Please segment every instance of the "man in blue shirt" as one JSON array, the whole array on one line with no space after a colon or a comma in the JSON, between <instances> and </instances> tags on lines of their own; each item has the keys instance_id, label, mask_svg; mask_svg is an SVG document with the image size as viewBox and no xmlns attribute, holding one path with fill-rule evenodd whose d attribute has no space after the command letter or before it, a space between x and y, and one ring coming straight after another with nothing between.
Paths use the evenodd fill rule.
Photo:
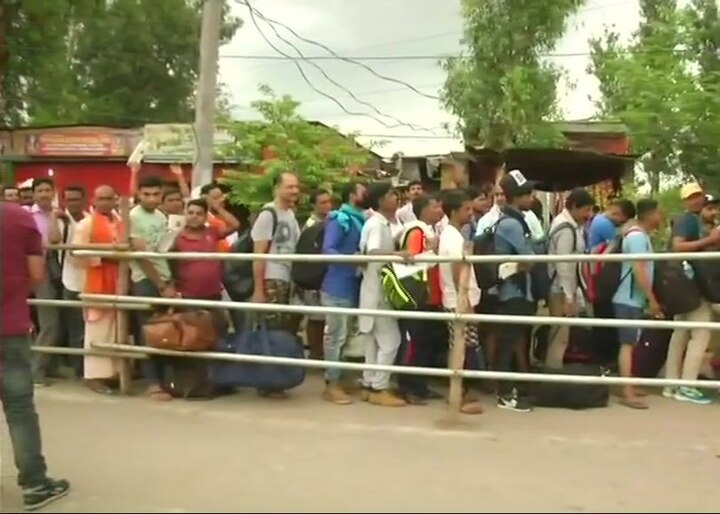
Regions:
<instances>
[{"instance_id":1,"label":"man in blue shirt","mask_svg":"<svg viewBox=\"0 0 720 514\"><path fill-rule=\"evenodd\" d=\"M657 318L662 317L662 309L653 292L654 261L629 261L622 263L619 286L613 298L614 311L616 319L641 319L647 311L650 316ZM627 230L624 234L621 251L626 254L648 254L654 252L650 236L662 223L662 214L658 208L658 202L653 199L640 199L637 204L637 224ZM618 328L620 342L619 369L621 377L632 377L632 359L633 349L639 340L639 328ZM647 405L639 399L633 386L628 385L623 387L621 400L622 404L635 409L647 409Z\"/></svg>"},{"instance_id":2,"label":"man in blue shirt","mask_svg":"<svg viewBox=\"0 0 720 514\"><path fill-rule=\"evenodd\" d=\"M502 255L533 255L532 240L529 227L525 221L524 212L531 208L533 201L533 184L527 180L519 170L511 170L504 175L499 184L506 197L506 205L502 209L495 231L495 252ZM529 270L532 264L528 263L518 263L516 272L505 278L499 286L499 297L498 314L530 316L535 314L536 310L535 300L532 295ZM526 325L503 324L497 335L496 364L497 371L511 371L515 347L527 341L528 330ZM519 397L517 391L509 381L501 381L498 387L498 407L519 412L530 412L533 407L523 398Z\"/></svg>"},{"instance_id":3,"label":"man in blue shirt","mask_svg":"<svg viewBox=\"0 0 720 514\"><path fill-rule=\"evenodd\" d=\"M707 233L703 230L700 213L705 203L705 195L702 187L696 183L690 183L681 187L681 197L687 210L675 220L672 231L671 250L677 252L695 252L706 251L720 243L720 229L713 229ZM672 379L697 380L711 337L711 332L707 329L675 329L671 339L666 364L666 378ZM700 389L683 387L678 389L666 388L663 392L663 396L697 404L709 404L710 400ZM711 304L704 299L698 309L689 313L676 316L675 320L698 322L712 322L713 313ZM694 271L688 265L686 269L688 275L694 278Z\"/></svg>"},{"instance_id":4,"label":"man in blue shirt","mask_svg":"<svg viewBox=\"0 0 720 514\"><path fill-rule=\"evenodd\" d=\"M635 217L635 207L631 201L623 199L618 199L609 204L605 212L594 216L590 223L588 230L587 248L592 250L601 244L611 242L616 236L617 228L623 225L629 220Z\"/></svg>"},{"instance_id":5,"label":"man in blue shirt","mask_svg":"<svg viewBox=\"0 0 720 514\"><path fill-rule=\"evenodd\" d=\"M323 243L322 253L328 255L353 255L358 253L361 232L365 221L365 215L361 207L364 201L365 187L361 184L352 182L344 185L341 191L341 199L343 203L339 210L331 212L327 218ZM358 304L360 281L359 267L349 264L328 264L321 288L321 305L331 307L357 308ZM343 348L348 339L350 316L335 314L326 314L326 335L323 355L326 361L336 362L340 361ZM326 373L326 388L323 396L328 401L342 405L352 403L352 399L340 385L341 369L327 368Z\"/></svg>"}]
</instances>

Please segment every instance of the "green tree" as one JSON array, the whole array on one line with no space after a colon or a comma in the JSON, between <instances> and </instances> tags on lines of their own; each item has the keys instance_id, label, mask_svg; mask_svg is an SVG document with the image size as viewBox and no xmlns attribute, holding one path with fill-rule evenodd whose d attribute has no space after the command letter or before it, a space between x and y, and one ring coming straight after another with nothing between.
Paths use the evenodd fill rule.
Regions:
<instances>
[{"instance_id":1,"label":"green tree","mask_svg":"<svg viewBox=\"0 0 720 514\"><path fill-rule=\"evenodd\" d=\"M223 148L224 155L238 159L242 164L242 169L225 171L224 181L231 186L231 198L234 202L245 204L255 210L273 197L272 181L278 174L287 170L298 172L303 190L307 192L318 187L323 187L331 191L337 184L350 180L348 170L355 166L362 166L369 161L370 156L367 150L355 142L353 135L344 136L334 129L306 120L298 114L299 103L288 96L277 97L268 86L261 86L260 91L263 97L251 104L261 117L259 121L237 121L228 123L224 127L234 140Z\"/></svg>"},{"instance_id":2,"label":"green tree","mask_svg":"<svg viewBox=\"0 0 720 514\"><path fill-rule=\"evenodd\" d=\"M27 120L37 123L86 123L135 125L145 122L191 122L198 65L198 50L202 0L0 0L0 69L7 70L0 79L0 120L9 124L17 124ZM240 25L240 21L228 15L226 3L222 42L228 41Z\"/></svg>"},{"instance_id":3,"label":"green tree","mask_svg":"<svg viewBox=\"0 0 720 514\"><path fill-rule=\"evenodd\" d=\"M590 69L599 79L602 98L598 106L605 116L620 119L628 128L634 153L641 154L653 194L659 192L663 178L687 174L719 186L717 139L720 135L717 71L717 56L709 55L718 48L717 6L714 21L708 14L714 1L698 0L684 10L678 9L676 0L640 0L641 24L628 44L622 44L617 33L608 32L602 37L591 41L592 61Z\"/></svg>"},{"instance_id":4,"label":"green tree","mask_svg":"<svg viewBox=\"0 0 720 514\"><path fill-rule=\"evenodd\" d=\"M442 97L446 108L459 118L458 128L467 142L499 150L514 146L556 146L563 140L562 135L548 122L559 118L556 86L562 70L542 57L553 49L564 32L566 19L581 6L584 0L558 0L547 2L532 0L463 0L464 32L463 42L467 48L463 56L448 59L444 64L447 74Z\"/></svg>"}]
</instances>

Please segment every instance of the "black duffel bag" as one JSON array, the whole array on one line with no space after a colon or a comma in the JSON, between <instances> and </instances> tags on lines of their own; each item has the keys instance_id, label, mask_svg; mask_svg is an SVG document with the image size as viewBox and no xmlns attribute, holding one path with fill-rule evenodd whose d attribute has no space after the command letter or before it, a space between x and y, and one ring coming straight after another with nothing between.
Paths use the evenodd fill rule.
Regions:
<instances>
[{"instance_id":1,"label":"black duffel bag","mask_svg":"<svg viewBox=\"0 0 720 514\"><path fill-rule=\"evenodd\" d=\"M534 404L539 407L562 408L577 410L607 407L610 394L609 386L601 384L587 384L540 382L533 385ZM553 374L589 376L605 376L606 372L601 366L589 364L575 363L568 363L561 369L545 369L542 373Z\"/></svg>"}]
</instances>

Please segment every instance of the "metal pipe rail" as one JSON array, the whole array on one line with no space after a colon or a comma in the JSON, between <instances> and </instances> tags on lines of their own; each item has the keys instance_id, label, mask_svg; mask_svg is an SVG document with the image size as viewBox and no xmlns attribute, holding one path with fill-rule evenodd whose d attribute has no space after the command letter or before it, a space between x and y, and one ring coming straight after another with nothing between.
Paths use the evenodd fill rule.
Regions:
<instances>
[{"instance_id":1,"label":"metal pipe rail","mask_svg":"<svg viewBox=\"0 0 720 514\"><path fill-rule=\"evenodd\" d=\"M720 252L699 252L695 253L683 252L673 252L642 254L583 254L561 255L467 255L460 257L438 256L415 256L411 261L398 255L336 255L314 254L257 254L198 252L189 253L179 252L118 251L100 250L76 250L71 253L78 257L96 257L118 259L154 259L185 260L257 261L286 262L311 262L357 264L371 263L444 263L451 262L474 263L495 263L514 262L523 263L592 262L664 261L681 261L720 260Z\"/></svg>"},{"instance_id":2,"label":"metal pipe rail","mask_svg":"<svg viewBox=\"0 0 720 514\"><path fill-rule=\"evenodd\" d=\"M104 303L94 302L90 304L81 300L53 299L38 299L32 298L27 300L27 303L32 306L41 306L67 308L80 308L87 307L126 310L150 310L152 307L145 305L113 303Z\"/></svg>"},{"instance_id":3,"label":"metal pipe rail","mask_svg":"<svg viewBox=\"0 0 720 514\"><path fill-rule=\"evenodd\" d=\"M498 324L545 325L591 327L661 328L668 329L682 328L686 329L701 328L720 331L720 322L697 322L666 320L641 320L536 316L525 316L486 314L466 314L447 312L407 311L384 309L363 309L336 307L268 304L173 298L159 298L90 294L81 294L81 298L89 302L101 302L105 304L138 304L236 310L263 312L273 312L293 314L334 314L352 316L360 315L404 319L416 319L458 322L481 322Z\"/></svg>"},{"instance_id":4,"label":"metal pipe rail","mask_svg":"<svg viewBox=\"0 0 720 514\"><path fill-rule=\"evenodd\" d=\"M720 388L720 380L691 380L669 379L631 378L602 376L583 376L551 374L481 371L458 369L433 368L342 362L330 362L322 360L235 354L216 352L187 352L134 346L111 344L96 344L95 348L158 356L214 360L227 362L290 366L320 369L332 368L336 369L365 371L366 370L437 377L458 377L476 379L534 382L614 385L631 385L653 387L693 387L713 389Z\"/></svg>"}]
</instances>

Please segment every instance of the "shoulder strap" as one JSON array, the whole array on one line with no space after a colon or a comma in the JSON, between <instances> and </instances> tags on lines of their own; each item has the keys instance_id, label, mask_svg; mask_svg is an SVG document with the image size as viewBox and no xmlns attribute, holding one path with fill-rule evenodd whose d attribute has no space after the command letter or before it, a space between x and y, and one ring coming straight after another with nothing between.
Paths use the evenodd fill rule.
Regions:
<instances>
[{"instance_id":1,"label":"shoulder strap","mask_svg":"<svg viewBox=\"0 0 720 514\"><path fill-rule=\"evenodd\" d=\"M277 212L275 208L271 206L267 207L265 207L261 209L259 214L260 214L264 212L270 212L272 216L273 222L272 234L273 239L275 235L277 230L278 221L278 217Z\"/></svg>"},{"instance_id":2,"label":"shoulder strap","mask_svg":"<svg viewBox=\"0 0 720 514\"><path fill-rule=\"evenodd\" d=\"M552 241L562 230L569 229L571 230L573 237L573 248L576 252L577 248L577 232L574 225L566 220L565 222L561 223L553 229L551 231L548 235L548 243L552 244Z\"/></svg>"}]
</instances>

